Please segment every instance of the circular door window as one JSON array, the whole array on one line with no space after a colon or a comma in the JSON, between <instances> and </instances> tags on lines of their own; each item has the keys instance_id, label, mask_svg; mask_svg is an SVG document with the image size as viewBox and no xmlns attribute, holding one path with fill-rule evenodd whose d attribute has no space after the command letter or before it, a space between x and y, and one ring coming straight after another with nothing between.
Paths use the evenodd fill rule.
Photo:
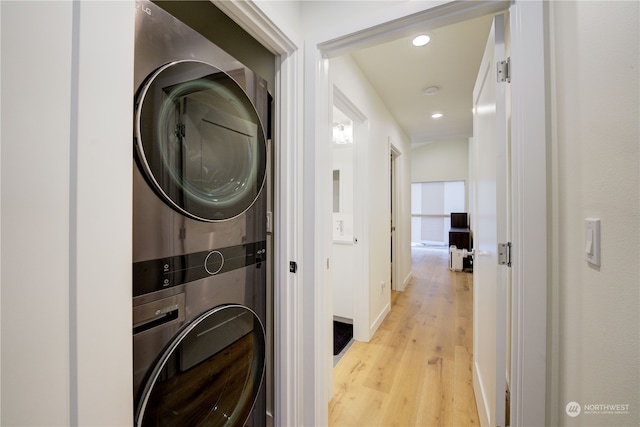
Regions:
<instances>
[{"instance_id":1,"label":"circular door window","mask_svg":"<svg viewBox=\"0 0 640 427\"><path fill-rule=\"evenodd\" d=\"M254 203L263 186L266 167L266 149L264 131L256 111L247 94L228 74L209 64L196 61L178 61L163 66L150 76L139 91L135 108L135 131L137 159L148 181L170 206L189 217L206 221L226 220L242 214Z\"/></svg>"},{"instance_id":2,"label":"circular door window","mask_svg":"<svg viewBox=\"0 0 640 427\"><path fill-rule=\"evenodd\" d=\"M231 305L215 308L205 313L184 329L166 349L151 372L142 392L136 414L136 426L188 426L195 425L218 426L244 426L251 412L260 387L265 367L265 349L264 330L256 314L245 306Z\"/></svg>"}]
</instances>

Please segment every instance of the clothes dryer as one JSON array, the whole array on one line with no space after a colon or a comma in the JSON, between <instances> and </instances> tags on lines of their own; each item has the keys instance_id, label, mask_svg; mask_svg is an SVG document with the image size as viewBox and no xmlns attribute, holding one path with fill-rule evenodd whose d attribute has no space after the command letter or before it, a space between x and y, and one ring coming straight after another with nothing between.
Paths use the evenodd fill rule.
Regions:
<instances>
[{"instance_id":1,"label":"clothes dryer","mask_svg":"<svg viewBox=\"0 0 640 427\"><path fill-rule=\"evenodd\" d=\"M266 422L265 365L266 281L266 198L264 188L266 165L266 138L264 130L268 115L268 94L264 80L205 38L151 2L136 2L134 78L135 90L134 115L133 226L133 389L136 426L165 425L264 426Z\"/></svg>"}]
</instances>

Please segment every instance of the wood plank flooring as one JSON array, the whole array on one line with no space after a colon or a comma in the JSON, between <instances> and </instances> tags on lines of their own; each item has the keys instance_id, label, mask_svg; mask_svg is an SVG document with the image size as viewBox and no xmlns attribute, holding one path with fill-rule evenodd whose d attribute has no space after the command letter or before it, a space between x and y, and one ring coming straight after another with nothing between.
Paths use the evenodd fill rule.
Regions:
<instances>
[{"instance_id":1,"label":"wood plank flooring","mask_svg":"<svg viewBox=\"0 0 640 427\"><path fill-rule=\"evenodd\" d=\"M479 422L472 384L472 274L464 272L452 272L448 269L449 255L448 250L412 248L413 277L405 292L393 292L391 311L369 343L355 342L334 368L334 394L329 406L329 426L382 426L386 427L433 426L478 426Z\"/></svg>"}]
</instances>

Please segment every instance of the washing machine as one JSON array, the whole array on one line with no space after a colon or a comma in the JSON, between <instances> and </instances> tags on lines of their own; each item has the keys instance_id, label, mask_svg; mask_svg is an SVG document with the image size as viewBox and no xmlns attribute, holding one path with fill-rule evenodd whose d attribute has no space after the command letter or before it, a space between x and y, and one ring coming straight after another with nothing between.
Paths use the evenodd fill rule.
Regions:
<instances>
[{"instance_id":1,"label":"washing machine","mask_svg":"<svg viewBox=\"0 0 640 427\"><path fill-rule=\"evenodd\" d=\"M265 360L266 336L266 197L264 188L266 167L266 141L265 128L268 118L268 94L265 81L214 44L151 2L138 1L135 8L133 222L133 381L134 417L136 426L264 426L266 422Z\"/></svg>"}]
</instances>

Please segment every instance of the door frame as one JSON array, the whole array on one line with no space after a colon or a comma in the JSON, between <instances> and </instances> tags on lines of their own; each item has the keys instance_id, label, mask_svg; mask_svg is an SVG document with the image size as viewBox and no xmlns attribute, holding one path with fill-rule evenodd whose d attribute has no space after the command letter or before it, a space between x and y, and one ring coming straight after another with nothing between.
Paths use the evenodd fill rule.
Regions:
<instances>
[{"instance_id":1,"label":"door frame","mask_svg":"<svg viewBox=\"0 0 640 427\"><path fill-rule=\"evenodd\" d=\"M303 49L283 31L277 27L266 13L252 0L244 2L211 0L222 11L276 56L276 85L274 97L274 172L274 210L273 221L274 251L273 255L274 287L273 291L274 309L274 344L273 425L303 425L303 413L306 405L303 398L304 373L303 368L303 293L300 287L300 278L304 271L301 257L303 245L303 213L302 209L303 171L303 147L296 142L303 140L302 127L302 113L299 107L302 103L302 75ZM291 263L297 265L294 270Z\"/></svg>"},{"instance_id":2,"label":"door frame","mask_svg":"<svg viewBox=\"0 0 640 427\"><path fill-rule=\"evenodd\" d=\"M330 356L322 357L330 323L326 308L331 295L321 290L326 274L327 247L324 218L316 213L316 207L326 205L320 175L331 168L326 155L314 141L326 140L330 124L329 101L328 57L341 55L365 45L389 41L417 26L433 28L505 10L510 7L512 69L514 76L511 83L512 121L512 171L513 252L511 425L544 425L546 420L546 373L546 337L547 248L546 95L543 2L516 0L512 2L451 2L362 31L318 43L306 42L299 47L253 2L215 2L219 7L254 37L278 56L276 114L275 193L275 265L276 333L275 384L275 425L326 425L332 364ZM305 260L298 275L287 272L288 260ZM299 278L313 288L303 293ZM303 230L315 230L303 240ZM304 138L304 150L295 145ZM318 95L303 98L303 91ZM309 194L320 196L316 201ZM304 122L304 130L297 124Z\"/></svg>"},{"instance_id":3,"label":"door frame","mask_svg":"<svg viewBox=\"0 0 640 427\"><path fill-rule=\"evenodd\" d=\"M367 240L366 235L369 228L369 211L365 209L368 171L368 148L363 138L368 122L368 118L344 93L336 84L330 83L332 88L330 106L336 106L353 121L353 191L354 195L353 228L353 269L362 273L353 277L354 282L353 291L353 334L355 340L368 342L370 338L369 327L369 259L365 250Z\"/></svg>"},{"instance_id":4,"label":"door frame","mask_svg":"<svg viewBox=\"0 0 640 427\"><path fill-rule=\"evenodd\" d=\"M399 213L400 199L400 183L398 179L400 164L397 158L403 154L393 143L390 137L388 143L389 155L390 163L389 167L390 173L390 191L391 225L393 228L391 231L391 258L392 262L391 269L391 289L394 291L403 291L405 283L400 283L398 275L398 258L399 254L398 245L398 239L399 231L402 226Z\"/></svg>"},{"instance_id":5,"label":"door frame","mask_svg":"<svg viewBox=\"0 0 640 427\"><path fill-rule=\"evenodd\" d=\"M320 108L315 109L315 120L310 123L320 130L328 124L321 100L329 89L326 84L328 69L326 58L341 55L365 46L392 40L416 25L423 29L430 29L510 9L511 63L512 67L511 94L511 150L512 184L511 204L513 225L512 257L513 269L511 344L511 376L510 413L512 425L542 425L546 424L547 270L547 240L546 93L544 34L545 23L543 2L516 0L512 2L452 2L384 24L308 47L310 52L305 75L310 72L315 82L316 107L320 99ZM316 157L315 171L326 169L321 155ZM319 415L325 402L317 402L313 412ZM320 396L323 386L320 381L316 388ZM326 418L317 418L316 422L322 424ZM321 310L323 302L318 300L317 305ZM307 135L313 135L310 130L306 129Z\"/></svg>"},{"instance_id":6,"label":"door frame","mask_svg":"<svg viewBox=\"0 0 640 427\"><path fill-rule=\"evenodd\" d=\"M547 206L547 140L546 109L545 28L544 5L542 1L516 1L510 9L511 72L511 170L512 266L511 325L511 366L510 403L511 425L546 425L547 401L546 397L547 371L547 294L548 267L547 262L548 241Z\"/></svg>"}]
</instances>

